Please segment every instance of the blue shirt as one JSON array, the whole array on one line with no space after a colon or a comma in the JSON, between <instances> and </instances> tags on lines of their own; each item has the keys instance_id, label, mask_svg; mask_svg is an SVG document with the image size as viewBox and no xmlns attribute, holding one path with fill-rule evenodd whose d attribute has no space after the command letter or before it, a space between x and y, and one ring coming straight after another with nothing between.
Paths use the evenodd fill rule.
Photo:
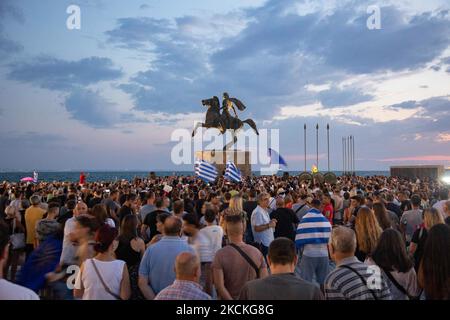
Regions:
<instances>
[{"instance_id":1,"label":"blue shirt","mask_svg":"<svg viewBox=\"0 0 450 320\"><path fill-rule=\"evenodd\" d=\"M139 275L148 277L151 287L155 294L158 294L159 292L173 283L175 279L175 273L174 269L176 256L183 252L190 252L195 254L195 250L187 243L186 238L183 239L179 237L169 236L164 236L160 241L150 246L146 251L139 267Z\"/></svg>"}]
</instances>

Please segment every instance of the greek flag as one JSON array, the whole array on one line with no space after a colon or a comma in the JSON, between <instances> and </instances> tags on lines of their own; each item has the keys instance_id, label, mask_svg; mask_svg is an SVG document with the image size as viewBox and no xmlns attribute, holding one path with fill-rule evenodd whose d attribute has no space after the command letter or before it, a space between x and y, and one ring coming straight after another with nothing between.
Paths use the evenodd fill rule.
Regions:
<instances>
[{"instance_id":1,"label":"greek flag","mask_svg":"<svg viewBox=\"0 0 450 320\"><path fill-rule=\"evenodd\" d=\"M233 162L229 161L228 161L226 165L226 168L224 176L226 179L237 183L242 181L242 178L240 170L239 170Z\"/></svg>"},{"instance_id":2,"label":"greek flag","mask_svg":"<svg viewBox=\"0 0 450 320\"><path fill-rule=\"evenodd\" d=\"M218 175L216 167L214 165L203 160L197 160L195 163L195 175L199 178L206 182L214 182Z\"/></svg>"}]
</instances>

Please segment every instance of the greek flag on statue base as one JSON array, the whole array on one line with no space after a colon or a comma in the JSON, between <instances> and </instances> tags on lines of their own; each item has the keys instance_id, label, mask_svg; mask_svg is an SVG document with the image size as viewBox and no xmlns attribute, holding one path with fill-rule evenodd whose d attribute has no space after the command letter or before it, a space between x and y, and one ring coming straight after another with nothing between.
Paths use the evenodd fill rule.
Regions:
<instances>
[{"instance_id":1,"label":"greek flag on statue base","mask_svg":"<svg viewBox=\"0 0 450 320\"><path fill-rule=\"evenodd\" d=\"M228 161L226 165L226 168L224 176L227 180L232 181L237 183L242 181L242 176L240 171L234 163L230 161Z\"/></svg>"},{"instance_id":2,"label":"greek flag on statue base","mask_svg":"<svg viewBox=\"0 0 450 320\"><path fill-rule=\"evenodd\" d=\"M218 173L216 167L212 164L206 161L202 160L197 160L195 163L195 175L199 178L206 182L212 182L216 180Z\"/></svg>"}]
</instances>

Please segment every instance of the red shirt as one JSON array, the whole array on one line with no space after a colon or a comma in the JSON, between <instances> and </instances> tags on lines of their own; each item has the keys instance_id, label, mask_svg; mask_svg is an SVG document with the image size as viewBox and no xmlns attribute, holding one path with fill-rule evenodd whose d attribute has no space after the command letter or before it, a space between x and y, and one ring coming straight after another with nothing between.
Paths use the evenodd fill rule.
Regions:
<instances>
[{"instance_id":1,"label":"red shirt","mask_svg":"<svg viewBox=\"0 0 450 320\"><path fill-rule=\"evenodd\" d=\"M82 174L81 172L79 180L81 181L79 182L82 186L85 182L85 179L86 177L83 172Z\"/></svg>"},{"instance_id":2,"label":"red shirt","mask_svg":"<svg viewBox=\"0 0 450 320\"><path fill-rule=\"evenodd\" d=\"M323 212L322 212L324 216L328 219L331 224L333 224L333 216L334 210L332 204L328 204L324 207Z\"/></svg>"}]
</instances>

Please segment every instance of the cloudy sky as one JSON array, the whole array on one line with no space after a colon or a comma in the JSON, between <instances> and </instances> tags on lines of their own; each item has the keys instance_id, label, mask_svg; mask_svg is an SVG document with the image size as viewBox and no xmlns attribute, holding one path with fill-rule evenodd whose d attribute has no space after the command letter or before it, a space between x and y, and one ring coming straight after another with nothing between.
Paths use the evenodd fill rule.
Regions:
<instances>
[{"instance_id":1,"label":"cloudy sky","mask_svg":"<svg viewBox=\"0 0 450 320\"><path fill-rule=\"evenodd\" d=\"M450 5L448 0L410 1L405 0L387 1L196 0L134 1L107 0L0 0L0 170L102 170L187 170L193 166L172 164L170 155L175 142L170 142L172 131L181 128L192 130L195 122L203 119L201 100L226 91L242 100L248 108L240 114L241 119L254 118L259 129L279 129L281 152L292 170L303 169L303 123L308 125L308 168L313 164L315 156L313 128L317 122L321 128L320 165L323 169L326 162L325 125L331 123L331 169L342 169L341 136L354 135L356 140L357 168L364 170L382 170L398 164L450 164ZM81 8L81 30L68 30L66 8L73 3ZM381 15L381 29L370 30L366 26L368 5L378 5Z\"/></svg>"}]
</instances>

